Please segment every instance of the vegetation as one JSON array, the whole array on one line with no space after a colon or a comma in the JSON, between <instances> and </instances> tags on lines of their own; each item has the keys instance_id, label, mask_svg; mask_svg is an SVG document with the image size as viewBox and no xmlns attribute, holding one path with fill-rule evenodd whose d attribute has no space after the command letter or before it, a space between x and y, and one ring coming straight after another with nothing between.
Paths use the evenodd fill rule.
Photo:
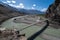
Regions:
<instances>
[{"instance_id":1,"label":"vegetation","mask_svg":"<svg viewBox=\"0 0 60 40\"><path fill-rule=\"evenodd\" d=\"M36 16L43 16L44 18L45 14L39 14Z\"/></svg>"}]
</instances>

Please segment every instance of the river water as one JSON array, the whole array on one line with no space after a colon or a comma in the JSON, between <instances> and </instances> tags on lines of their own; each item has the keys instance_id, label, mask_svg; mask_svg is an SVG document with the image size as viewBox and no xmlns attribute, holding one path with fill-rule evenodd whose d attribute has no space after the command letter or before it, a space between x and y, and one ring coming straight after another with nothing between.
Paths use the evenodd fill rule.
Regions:
<instances>
[{"instance_id":1,"label":"river water","mask_svg":"<svg viewBox=\"0 0 60 40\"><path fill-rule=\"evenodd\" d=\"M22 23L14 23L13 20L15 18L10 19L8 20L3 23L2 22L2 27L5 27L10 29L17 28L17 30L19 30L28 26L28 24ZM35 33L41 29L42 27L34 25L33 26L28 28L21 31L21 33L25 33L27 38ZM54 37L60 38L60 29L55 29L50 27L46 29L42 34L47 34ZM34 40L45 40L47 38L44 38L40 36L39 36Z\"/></svg>"}]
</instances>

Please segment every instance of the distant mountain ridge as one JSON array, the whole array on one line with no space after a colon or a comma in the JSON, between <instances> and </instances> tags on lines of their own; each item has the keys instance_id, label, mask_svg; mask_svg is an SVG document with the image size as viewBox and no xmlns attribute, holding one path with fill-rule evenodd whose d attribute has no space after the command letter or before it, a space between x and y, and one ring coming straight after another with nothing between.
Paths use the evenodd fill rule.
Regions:
<instances>
[{"instance_id":1,"label":"distant mountain ridge","mask_svg":"<svg viewBox=\"0 0 60 40\"><path fill-rule=\"evenodd\" d=\"M0 4L1 4L10 9L10 10L22 12L22 13L27 14L43 14L45 13L37 10L30 9L32 10L23 9L21 8L17 9L19 8L15 8L11 6L9 6L9 5L2 2L0 2ZM15 10L13 10L13 9L14 9Z\"/></svg>"},{"instance_id":2,"label":"distant mountain ridge","mask_svg":"<svg viewBox=\"0 0 60 40\"><path fill-rule=\"evenodd\" d=\"M24 9L19 9L17 10L25 14L27 14L29 15L30 13L31 15L38 14L43 14L45 13L38 10L36 10L30 9L32 10Z\"/></svg>"}]
</instances>

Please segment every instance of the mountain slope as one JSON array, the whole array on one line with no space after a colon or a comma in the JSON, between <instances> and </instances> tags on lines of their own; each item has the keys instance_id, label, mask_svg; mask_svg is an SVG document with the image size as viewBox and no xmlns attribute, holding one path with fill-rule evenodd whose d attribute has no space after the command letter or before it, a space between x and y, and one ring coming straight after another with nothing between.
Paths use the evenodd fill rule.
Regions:
<instances>
[{"instance_id":1,"label":"mountain slope","mask_svg":"<svg viewBox=\"0 0 60 40\"><path fill-rule=\"evenodd\" d=\"M52 22L57 25L58 24L59 25L60 25L60 0L55 0L55 2L50 5L46 12L46 18L50 19L51 21ZM57 27L58 27L58 26L57 26Z\"/></svg>"},{"instance_id":2,"label":"mountain slope","mask_svg":"<svg viewBox=\"0 0 60 40\"><path fill-rule=\"evenodd\" d=\"M23 13L18 12L20 11L15 11L18 10L8 5L1 2L0 3L0 24L4 21L8 19L14 17L19 16Z\"/></svg>"}]
</instances>

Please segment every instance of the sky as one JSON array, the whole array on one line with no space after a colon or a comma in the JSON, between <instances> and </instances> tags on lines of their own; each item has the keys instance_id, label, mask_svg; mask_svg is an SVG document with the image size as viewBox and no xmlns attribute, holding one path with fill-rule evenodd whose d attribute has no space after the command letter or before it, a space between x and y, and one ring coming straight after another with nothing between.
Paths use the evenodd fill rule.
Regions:
<instances>
[{"instance_id":1,"label":"sky","mask_svg":"<svg viewBox=\"0 0 60 40\"><path fill-rule=\"evenodd\" d=\"M42 11L46 11L50 4L51 4L55 1L53 0L0 0L1 1L4 3L5 3L13 7L17 8L30 9L38 10Z\"/></svg>"}]
</instances>

